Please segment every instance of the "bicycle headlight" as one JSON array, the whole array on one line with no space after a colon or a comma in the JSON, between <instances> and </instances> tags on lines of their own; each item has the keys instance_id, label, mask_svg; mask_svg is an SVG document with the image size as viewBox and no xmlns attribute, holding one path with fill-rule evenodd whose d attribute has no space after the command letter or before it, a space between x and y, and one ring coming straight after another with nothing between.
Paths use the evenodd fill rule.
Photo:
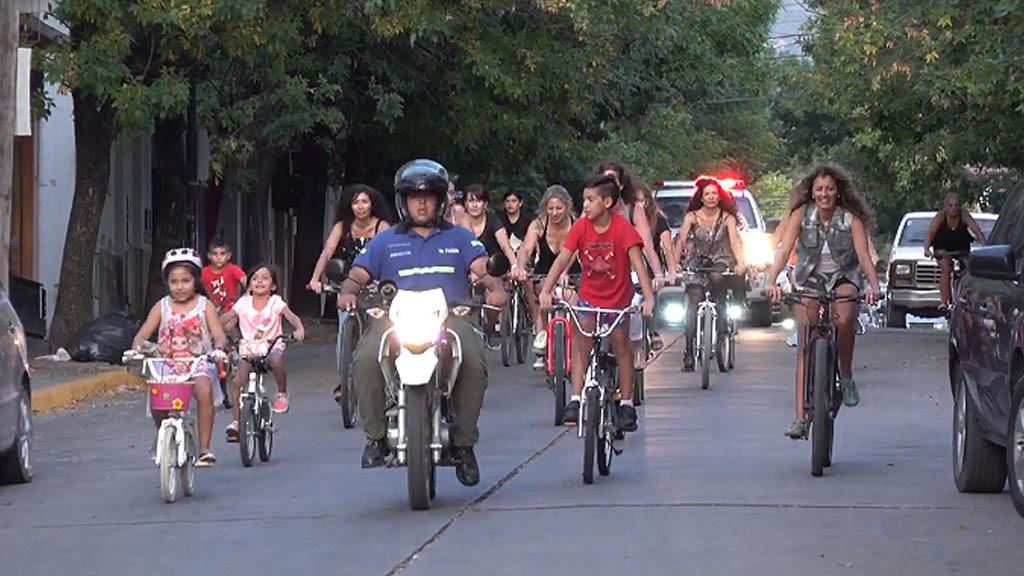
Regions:
<instances>
[{"instance_id":1,"label":"bicycle headlight","mask_svg":"<svg viewBox=\"0 0 1024 576\"><path fill-rule=\"evenodd\" d=\"M791 318L785 318L782 322L782 327L786 330L792 330L795 326L795 321Z\"/></svg>"},{"instance_id":2,"label":"bicycle headlight","mask_svg":"<svg viewBox=\"0 0 1024 576\"><path fill-rule=\"evenodd\" d=\"M727 314L729 319L734 320L739 320L742 316L743 311L741 306L735 305L730 305L727 309Z\"/></svg>"}]
</instances>

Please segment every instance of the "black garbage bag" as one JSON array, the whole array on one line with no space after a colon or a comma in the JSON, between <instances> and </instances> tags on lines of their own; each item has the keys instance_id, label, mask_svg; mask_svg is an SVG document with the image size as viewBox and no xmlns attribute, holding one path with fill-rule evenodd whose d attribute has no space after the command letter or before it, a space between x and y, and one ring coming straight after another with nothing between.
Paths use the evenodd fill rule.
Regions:
<instances>
[{"instance_id":1,"label":"black garbage bag","mask_svg":"<svg viewBox=\"0 0 1024 576\"><path fill-rule=\"evenodd\" d=\"M98 319L82 328L72 337L67 350L73 360L81 362L107 362L113 364L120 364L123 352L131 347L133 339L140 327L140 322L121 312L116 312Z\"/></svg>"}]
</instances>

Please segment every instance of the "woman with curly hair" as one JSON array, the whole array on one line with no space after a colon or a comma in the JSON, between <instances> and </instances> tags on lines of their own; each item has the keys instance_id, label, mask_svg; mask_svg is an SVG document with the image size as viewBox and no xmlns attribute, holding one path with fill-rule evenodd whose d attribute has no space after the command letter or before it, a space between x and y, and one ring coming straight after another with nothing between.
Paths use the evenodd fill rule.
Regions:
<instances>
[{"instance_id":1,"label":"woman with curly hair","mask_svg":"<svg viewBox=\"0 0 1024 576\"><path fill-rule=\"evenodd\" d=\"M871 286L865 297L869 306L878 299L880 291L878 278L872 262L867 231L872 224L872 215L864 199L857 190L851 178L841 167L825 165L817 167L798 183L792 201L780 248L767 278L767 284L774 299L781 299L781 289L774 283L795 245L797 258L794 275L796 284L803 289L823 293L834 290L837 296L850 296L860 292L866 277ZM856 300L833 304L839 351L839 369L844 403L849 407L859 404L859 396L852 375L852 362L855 339L854 323L858 306ZM804 412L804 352L807 326L818 316L819 301L815 298L805 298L794 310L800 330L796 371L796 418L785 433L792 439L807 438L808 428Z\"/></svg>"}]
</instances>

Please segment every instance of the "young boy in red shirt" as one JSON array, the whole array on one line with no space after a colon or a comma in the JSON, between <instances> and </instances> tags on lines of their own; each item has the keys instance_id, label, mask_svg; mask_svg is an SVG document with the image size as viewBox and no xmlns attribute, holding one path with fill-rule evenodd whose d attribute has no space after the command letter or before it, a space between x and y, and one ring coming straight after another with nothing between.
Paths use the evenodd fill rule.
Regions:
<instances>
[{"instance_id":1,"label":"young boy in red shirt","mask_svg":"<svg viewBox=\"0 0 1024 576\"><path fill-rule=\"evenodd\" d=\"M599 175L585 183L583 210L585 216L573 225L541 289L539 298L542 308L550 309L552 305L552 289L577 251L583 264L578 294L580 307L621 309L629 306L634 293L630 269L637 273L643 294L642 312L646 317L653 316L654 294L642 254L643 240L625 217L610 210L619 198L619 189L612 175ZM618 367L622 399L619 409L619 423L622 430L631 432L637 430L637 417L633 403L634 369L631 344L628 337L628 323L624 318L610 336ZM594 342L575 331L572 340L572 374L573 394L564 414L564 424L575 425L579 415L580 399L584 384L584 374ZM587 331L594 331L596 317L591 314L580 314L580 326Z\"/></svg>"},{"instance_id":2,"label":"young boy in red shirt","mask_svg":"<svg viewBox=\"0 0 1024 576\"><path fill-rule=\"evenodd\" d=\"M231 310L246 285L246 276L243 270L231 262L232 253L230 247L224 239L217 237L210 241L207 256L210 263L202 269L202 280L208 295L219 314L223 314Z\"/></svg>"}]
</instances>

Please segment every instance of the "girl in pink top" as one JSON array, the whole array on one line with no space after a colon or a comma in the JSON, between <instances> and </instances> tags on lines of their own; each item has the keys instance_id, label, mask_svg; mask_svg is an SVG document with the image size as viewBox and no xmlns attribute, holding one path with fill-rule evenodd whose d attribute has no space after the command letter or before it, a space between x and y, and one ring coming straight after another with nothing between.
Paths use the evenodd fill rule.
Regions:
<instances>
[{"instance_id":1,"label":"girl in pink top","mask_svg":"<svg viewBox=\"0 0 1024 576\"><path fill-rule=\"evenodd\" d=\"M290 323L294 330L294 336L297 341L304 340L304 327L299 317L292 312L285 301L276 293L278 283L276 270L272 266L260 264L250 271L247 283L250 292L239 299L225 316L225 323L236 318L243 339L272 340L282 334L282 317ZM288 412L289 400L287 389L287 378L283 356L286 345L279 341L275 346L268 359L268 365L272 371L278 388L273 408L276 413ZM227 441L236 443L238 439L239 396L241 383L247 381L250 367L243 359L232 392L235 399L233 408L234 420L226 429Z\"/></svg>"}]
</instances>

